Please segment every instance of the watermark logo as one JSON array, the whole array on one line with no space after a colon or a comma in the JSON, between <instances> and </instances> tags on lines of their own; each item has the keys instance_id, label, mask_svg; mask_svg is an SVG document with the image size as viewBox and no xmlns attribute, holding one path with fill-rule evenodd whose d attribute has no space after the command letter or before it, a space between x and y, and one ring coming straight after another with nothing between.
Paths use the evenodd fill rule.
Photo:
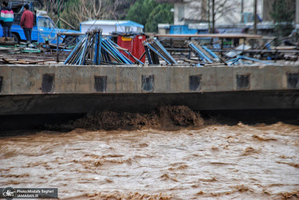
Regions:
<instances>
[{"instance_id":1,"label":"watermark logo","mask_svg":"<svg viewBox=\"0 0 299 200\"><path fill-rule=\"evenodd\" d=\"M20 198L25 199L36 199L41 198L45 199L50 198L58 198L58 188L17 188L8 187L4 188L0 188L0 198L4 198L8 200Z\"/></svg>"},{"instance_id":2,"label":"watermark logo","mask_svg":"<svg viewBox=\"0 0 299 200\"><path fill-rule=\"evenodd\" d=\"M15 189L11 187L6 187L8 188L4 188L2 191L2 196L7 199L11 199L15 197L16 197L16 190Z\"/></svg>"}]
</instances>

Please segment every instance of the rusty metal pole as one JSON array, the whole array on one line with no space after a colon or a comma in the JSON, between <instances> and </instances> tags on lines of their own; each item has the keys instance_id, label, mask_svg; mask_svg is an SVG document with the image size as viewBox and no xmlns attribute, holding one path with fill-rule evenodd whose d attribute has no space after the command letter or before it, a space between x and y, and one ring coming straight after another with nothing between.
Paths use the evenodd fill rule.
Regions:
<instances>
[{"instance_id":1,"label":"rusty metal pole","mask_svg":"<svg viewBox=\"0 0 299 200\"><path fill-rule=\"evenodd\" d=\"M241 0L241 23L245 22L244 21L244 14L243 16L244 10L244 0Z\"/></svg>"},{"instance_id":2,"label":"rusty metal pole","mask_svg":"<svg viewBox=\"0 0 299 200\"><path fill-rule=\"evenodd\" d=\"M58 10L57 8L58 16L58 27L60 30L60 1L58 0Z\"/></svg>"},{"instance_id":3,"label":"rusty metal pole","mask_svg":"<svg viewBox=\"0 0 299 200\"><path fill-rule=\"evenodd\" d=\"M57 47L56 52L57 54L56 57L57 55L56 60L57 64L59 61L59 39L60 35L61 34L57 33Z\"/></svg>"},{"instance_id":4,"label":"rusty metal pole","mask_svg":"<svg viewBox=\"0 0 299 200\"><path fill-rule=\"evenodd\" d=\"M208 32L211 33L211 26L210 21L211 23L210 14L210 7L211 9L210 4L210 0L208 0L207 8L208 20Z\"/></svg>"},{"instance_id":5,"label":"rusty metal pole","mask_svg":"<svg viewBox=\"0 0 299 200\"><path fill-rule=\"evenodd\" d=\"M254 0L254 34L257 34L257 0Z\"/></svg>"},{"instance_id":6,"label":"rusty metal pole","mask_svg":"<svg viewBox=\"0 0 299 200\"><path fill-rule=\"evenodd\" d=\"M215 33L215 0L212 0L212 33Z\"/></svg>"}]
</instances>

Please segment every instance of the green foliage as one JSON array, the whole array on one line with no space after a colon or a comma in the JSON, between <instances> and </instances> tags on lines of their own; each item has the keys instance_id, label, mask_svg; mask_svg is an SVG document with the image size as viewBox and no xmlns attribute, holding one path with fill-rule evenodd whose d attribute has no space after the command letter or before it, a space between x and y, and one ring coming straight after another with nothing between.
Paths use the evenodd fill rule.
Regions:
<instances>
[{"instance_id":1,"label":"green foliage","mask_svg":"<svg viewBox=\"0 0 299 200\"><path fill-rule=\"evenodd\" d=\"M173 7L172 5L168 4L158 4L160 5L156 6L150 14L148 18L147 22L144 29L150 32L158 32L158 24L161 23L173 23L173 13L170 12L170 11Z\"/></svg>"},{"instance_id":2,"label":"green foliage","mask_svg":"<svg viewBox=\"0 0 299 200\"><path fill-rule=\"evenodd\" d=\"M131 20L138 23L142 24L145 26L148 20L148 18L153 9L159 4L154 1L155 0L137 0L133 6L131 6L126 17L127 20Z\"/></svg>"},{"instance_id":3,"label":"green foliage","mask_svg":"<svg viewBox=\"0 0 299 200\"><path fill-rule=\"evenodd\" d=\"M275 29L276 35L281 37L286 36L290 34L293 28L293 24L292 24L295 18L295 8L294 8L287 3L286 0L275 0L273 4L273 12L270 13L273 20L274 20L275 24Z\"/></svg>"},{"instance_id":4,"label":"green foliage","mask_svg":"<svg viewBox=\"0 0 299 200\"><path fill-rule=\"evenodd\" d=\"M157 32L158 28L158 23L173 23L173 15L170 11L173 6L169 4L160 4L155 0L98 0L94 1L88 0L60 0L61 5L60 10L60 17L67 22L60 22L61 28L72 29L67 23L71 25L78 30L80 26L80 22L89 20L90 19L104 19L119 20L124 19L133 21L145 25L145 31L152 32ZM36 0L39 4L42 9L48 12L49 16L53 19L54 23L58 21L57 11L57 4L58 0ZM99 2L102 2L101 6L100 7Z\"/></svg>"},{"instance_id":5,"label":"green foliage","mask_svg":"<svg viewBox=\"0 0 299 200\"><path fill-rule=\"evenodd\" d=\"M131 6L126 17L127 20L131 20L138 23L143 24L145 27L145 31L148 32L157 32L158 30L158 23L172 23L173 21L173 15L170 10L174 7L173 6L169 4L158 4L156 1L152 0L137 0L133 6Z\"/></svg>"}]
</instances>

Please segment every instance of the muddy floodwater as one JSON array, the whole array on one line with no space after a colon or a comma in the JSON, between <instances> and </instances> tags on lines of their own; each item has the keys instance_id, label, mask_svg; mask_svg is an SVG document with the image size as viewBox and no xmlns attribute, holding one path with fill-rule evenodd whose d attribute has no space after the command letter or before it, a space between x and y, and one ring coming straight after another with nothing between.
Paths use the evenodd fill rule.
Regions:
<instances>
[{"instance_id":1,"label":"muddy floodwater","mask_svg":"<svg viewBox=\"0 0 299 200\"><path fill-rule=\"evenodd\" d=\"M59 199L299 199L299 126L280 123L269 125L259 125L251 126L240 123L234 126L222 125L206 125L197 129L184 128L174 131L164 131L150 128L130 131L119 130L115 131L90 131L83 129L76 129L69 132L41 131L34 134L27 134L23 131L22 135L5 137L0 138L0 187L54 187L59 189Z\"/></svg>"}]
</instances>

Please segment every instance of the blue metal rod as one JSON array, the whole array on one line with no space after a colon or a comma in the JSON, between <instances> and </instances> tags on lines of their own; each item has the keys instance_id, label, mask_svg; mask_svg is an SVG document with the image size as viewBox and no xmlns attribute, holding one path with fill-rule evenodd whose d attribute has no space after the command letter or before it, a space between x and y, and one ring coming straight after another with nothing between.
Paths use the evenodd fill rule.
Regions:
<instances>
[{"instance_id":1,"label":"blue metal rod","mask_svg":"<svg viewBox=\"0 0 299 200\"><path fill-rule=\"evenodd\" d=\"M99 43L98 38L99 40L98 35L98 33L96 33L95 39L96 37L95 44L95 50L93 64L96 65L97 65L99 61L98 60L98 49Z\"/></svg>"},{"instance_id":2,"label":"blue metal rod","mask_svg":"<svg viewBox=\"0 0 299 200\"><path fill-rule=\"evenodd\" d=\"M160 50L164 50L163 51L169 58L173 63L173 64L177 64L176 60L172 57L169 53L158 40L157 38L154 38L155 43L162 49Z\"/></svg>"},{"instance_id":3,"label":"blue metal rod","mask_svg":"<svg viewBox=\"0 0 299 200\"><path fill-rule=\"evenodd\" d=\"M80 65L84 64L82 63L83 59L83 55L85 52L87 47L88 39L89 38L87 38L84 45L84 48L81 54L79 61L79 65Z\"/></svg>"},{"instance_id":4,"label":"blue metal rod","mask_svg":"<svg viewBox=\"0 0 299 200\"><path fill-rule=\"evenodd\" d=\"M189 43L189 45L191 48L192 49L204 60L208 62L213 63L213 61L208 57L193 44L191 43Z\"/></svg>"},{"instance_id":5,"label":"blue metal rod","mask_svg":"<svg viewBox=\"0 0 299 200\"><path fill-rule=\"evenodd\" d=\"M83 39L80 39L79 43L78 43L71 53L67 58L64 63L64 64L68 64L66 63L70 60L77 50L82 43L85 38L81 38Z\"/></svg>"},{"instance_id":6,"label":"blue metal rod","mask_svg":"<svg viewBox=\"0 0 299 200\"><path fill-rule=\"evenodd\" d=\"M119 50L115 48L114 43L116 45L114 42L109 39L106 41L110 44L109 45L113 47L114 51L116 51L117 54L128 64L133 64L133 62L123 55Z\"/></svg>"},{"instance_id":7,"label":"blue metal rod","mask_svg":"<svg viewBox=\"0 0 299 200\"><path fill-rule=\"evenodd\" d=\"M101 53L102 39L102 32L100 32L99 35L99 39L98 54L98 65L102 64L101 63Z\"/></svg>"},{"instance_id":8,"label":"blue metal rod","mask_svg":"<svg viewBox=\"0 0 299 200\"><path fill-rule=\"evenodd\" d=\"M144 63L135 57L130 53L130 51L128 51L128 52L123 50L123 52L127 54L127 55L131 57L140 64L142 64L143 66Z\"/></svg>"},{"instance_id":9,"label":"blue metal rod","mask_svg":"<svg viewBox=\"0 0 299 200\"><path fill-rule=\"evenodd\" d=\"M169 61L162 55L154 48L149 44L147 44L148 47L163 59L169 64L171 64L171 62Z\"/></svg>"},{"instance_id":10,"label":"blue metal rod","mask_svg":"<svg viewBox=\"0 0 299 200\"><path fill-rule=\"evenodd\" d=\"M205 46L202 46L204 50L205 49L213 58L220 59L215 53Z\"/></svg>"},{"instance_id":11,"label":"blue metal rod","mask_svg":"<svg viewBox=\"0 0 299 200\"><path fill-rule=\"evenodd\" d=\"M237 56L237 57L226 62L231 64L228 65L231 66L242 60L250 60L256 62L258 62L266 64L275 64L270 62L265 61L252 58L240 55Z\"/></svg>"},{"instance_id":12,"label":"blue metal rod","mask_svg":"<svg viewBox=\"0 0 299 200\"><path fill-rule=\"evenodd\" d=\"M123 63L122 60L121 60L110 51L108 49L105 44L102 46L102 47L104 51L114 58L116 60L121 63Z\"/></svg>"},{"instance_id":13,"label":"blue metal rod","mask_svg":"<svg viewBox=\"0 0 299 200\"><path fill-rule=\"evenodd\" d=\"M124 63L127 64L126 62L127 61L123 59L121 55L120 56L116 49L112 46L111 45L107 40L106 38L103 42L104 46L105 44L106 50L106 51L110 52L110 55L113 55L114 58L118 58L116 59L119 60L119 61Z\"/></svg>"},{"instance_id":14,"label":"blue metal rod","mask_svg":"<svg viewBox=\"0 0 299 200\"><path fill-rule=\"evenodd\" d=\"M85 64L85 61L89 51L91 48L92 47L94 47L94 34L93 37L89 37L88 39L88 43L86 44L89 46L87 46L85 51L83 53L83 62L81 63Z\"/></svg>"},{"instance_id":15,"label":"blue metal rod","mask_svg":"<svg viewBox=\"0 0 299 200\"><path fill-rule=\"evenodd\" d=\"M104 42L103 49L116 60L121 63L126 64L121 58L117 56L113 50L109 49L109 47L106 42L105 44Z\"/></svg>"},{"instance_id":16,"label":"blue metal rod","mask_svg":"<svg viewBox=\"0 0 299 200\"><path fill-rule=\"evenodd\" d=\"M149 52L149 48L144 44L145 49L148 59L149 64L153 64L151 56Z\"/></svg>"}]
</instances>

